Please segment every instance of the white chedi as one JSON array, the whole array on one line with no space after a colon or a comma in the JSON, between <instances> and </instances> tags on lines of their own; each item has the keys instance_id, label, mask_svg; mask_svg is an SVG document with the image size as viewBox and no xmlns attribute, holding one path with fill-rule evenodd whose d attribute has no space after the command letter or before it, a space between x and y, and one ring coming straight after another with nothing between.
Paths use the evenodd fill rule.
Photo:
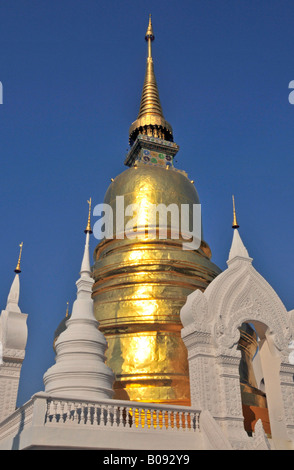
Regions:
<instances>
[{"instance_id":1,"label":"white chedi","mask_svg":"<svg viewBox=\"0 0 294 470\"><path fill-rule=\"evenodd\" d=\"M105 351L108 345L105 338L98 328L98 323L94 316L92 294L93 281L91 274L89 255L89 232L87 232L84 254L80 273L80 277L76 283L77 287L77 297L73 305L72 313L66 324L66 328L60 335L55 343L56 355L56 362L44 375L45 392L53 396L67 396L71 398L93 400L107 398L112 398L113 394L112 386L114 381L114 375L110 368L105 365Z\"/></svg>"},{"instance_id":2,"label":"white chedi","mask_svg":"<svg viewBox=\"0 0 294 470\"><path fill-rule=\"evenodd\" d=\"M21 312L19 305L20 286L19 271L16 271L16 273L10 289L5 310L2 310L0 314L0 406L0 422L15 411L19 384L20 374L24 358L28 335L27 320L28 315Z\"/></svg>"}]
</instances>

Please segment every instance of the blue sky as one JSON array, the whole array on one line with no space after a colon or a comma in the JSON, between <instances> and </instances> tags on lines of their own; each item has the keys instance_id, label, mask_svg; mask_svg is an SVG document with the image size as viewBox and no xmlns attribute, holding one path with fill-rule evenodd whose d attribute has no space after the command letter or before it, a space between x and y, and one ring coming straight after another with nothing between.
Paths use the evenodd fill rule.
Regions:
<instances>
[{"instance_id":1,"label":"blue sky","mask_svg":"<svg viewBox=\"0 0 294 470\"><path fill-rule=\"evenodd\" d=\"M3 86L3 102L0 106L0 174L1 218L0 309L5 308L7 295L13 278L20 242L24 242L22 263L20 307L28 316L29 333L26 356L22 370L18 403L22 404L34 393L43 389L43 374L54 362L52 343L54 331L65 314L66 302L73 304L84 244L84 230L87 218L87 199L92 196L93 204L101 203L111 179L124 170L124 160L128 145L128 128L137 116L145 69L146 45L144 38L150 12L156 37L153 47L155 69L164 115L173 126L175 142L181 147L176 159L178 168L186 170L198 189L202 206L204 237L212 249L213 262L225 269L232 236L232 194L235 195L240 233L257 269L277 291L288 310L294 308L293 283L293 200L294 106L289 103L289 82L294 79L293 42L294 4L292 0L161 0L137 1L63 0L11 0L0 2L1 29L0 80ZM97 241L92 237L91 251Z\"/></svg>"}]
</instances>

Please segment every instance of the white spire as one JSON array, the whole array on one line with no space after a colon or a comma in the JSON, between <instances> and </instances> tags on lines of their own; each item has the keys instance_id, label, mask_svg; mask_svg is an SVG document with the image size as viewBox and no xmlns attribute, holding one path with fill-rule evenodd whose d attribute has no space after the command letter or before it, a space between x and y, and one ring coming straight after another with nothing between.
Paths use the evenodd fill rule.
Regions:
<instances>
[{"instance_id":1,"label":"white spire","mask_svg":"<svg viewBox=\"0 0 294 470\"><path fill-rule=\"evenodd\" d=\"M228 263L232 261L236 258L241 258L246 259L252 261L252 259L250 258L247 250L243 243L238 230L235 227L234 231L233 238L229 255Z\"/></svg>"},{"instance_id":2,"label":"white spire","mask_svg":"<svg viewBox=\"0 0 294 470\"><path fill-rule=\"evenodd\" d=\"M86 239L84 253L82 261L80 273L82 277L83 276L90 277L91 275L90 259L89 252L89 232L87 232L86 235Z\"/></svg>"},{"instance_id":3,"label":"white spire","mask_svg":"<svg viewBox=\"0 0 294 470\"><path fill-rule=\"evenodd\" d=\"M84 277L90 278L91 276L90 255L89 257L89 242L90 234L92 233L91 224L91 198L87 201L89 205L89 210L88 221L86 229L84 231L86 234L86 239L85 244L84 253L81 266L80 274L83 278Z\"/></svg>"},{"instance_id":4,"label":"white spire","mask_svg":"<svg viewBox=\"0 0 294 470\"><path fill-rule=\"evenodd\" d=\"M6 310L21 313L20 309L18 305L19 300L20 288L19 273L21 272L20 265L23 246L23 242L19 243L20 250L17 265L14 271L16 274L12 283L8 297L7 301Z\"/></svg>"},{"instance_id":5,"label":"white spire","mask_svg":"<svg viewBox=\"0 0 294 470\"><path fill-rule=\"evenodd\" d=\"M0 316L0 337L1 353L0 361L1 365L0 372L0 386L2 393L0 403L0 422L7 416L15 410L17 398L21 368L24 359L28 333L27 324L27 314L22 313L19 307L20 286L19 273L21 272L20 267L20 257L15 271L16 273L11 286L8 296L5 310L2 310Z\"/></svg>"},{"instance_id":6,"label":"white spire","mask_svg":"<svg viewBox=\"0 0 294 470\"><path fill-rule=\"evenodd\" d=\"M86 240L82 262L81 264L80 277L76 282L77 290L77 297L73 305L72 313L70 318L74 318L83 320L87 318L96 322L94 315L92 295L92 287L94 282L91 276L90 260L89 253L89 234L87 231L86 236Z\"/></svg>"},{"instance_id":7,"label":"white spire","mask_svg":"<svg viewBox=\"0 0 294 470\"><path fill-rule=\"evenodd\" d=\"M9 294L7 300L6 310L9 311L21 313L21 311L18 304L19 303L20 287L19 274L16 274L12 283Z\"/></svg>"},{"instance_id":8,"label":"white spire","mask_svg":"<svg viewBox=\"0 0 294 470\"><path fill-rule=\"evenodd\" d=\"M94 316L92 293L93 280L91 276L91 271L89 257L89 232L86 232L86 242L81 266L80 277L76 283L77 287L77 297L73 305L72 314L66 324L66 328L60 335L55 343L56 357L56 362L44 375L45 392L56 396L64 395L75 398L90 399L111 398L113 394L112 386L114 381L114 374L105 364L105 352L107 345L105 338L98 328L99 324Z\"/></svg>"}]
</instances>

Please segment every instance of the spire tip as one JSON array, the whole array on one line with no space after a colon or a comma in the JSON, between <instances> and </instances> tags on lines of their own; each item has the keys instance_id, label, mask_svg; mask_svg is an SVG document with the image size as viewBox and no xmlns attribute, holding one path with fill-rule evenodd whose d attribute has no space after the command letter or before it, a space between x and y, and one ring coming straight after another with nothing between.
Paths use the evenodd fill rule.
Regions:
<instances>
[{"instance_id":1,"label":"spire tip","mask_svg":"<svg viewBox=\"0 0 294 470\"><path fill-rule=\"evenodd\" d=\"M16 268L15 268L14 272L18 274L19 273L21 272L20 265L21 258L22 252L23 242L21 242L19 246L20 247L20 251L18 260Z\"/></svg>"},{"instance_id":2,"label":"spire tip","mask_svg":"<svg viewBox=\"0 0 294 470\"><path fill-rule=\"evenodd\" d=\"M147 42L149 38L152 42L155 38L153 31L152 23L151 12L149 15L149 21L148 26L145 37L145 39Z\"/></svg>"},{"instance_id":3,"label":"spire tip","mask_svg":"<svg viewBox=\"0 0 294 470\"><path fill-rule=\"evenodd\" d=\"M93 233L91 227L91 198L87 201L89 205L88 221L86 229L85 228L84 233L88 233L92 234Z\"/></svg>"},{"instance_id":4,"label":"spire tip","mask_svg":"<svg viewBox=\"0 0 294 470\"><path fill-rule=\"evenodd\" d=\"M234 195L232 195L233 207L233 221L232 228L235 229L239 228L239 226L237 222L236 214L235 205Z\"/></svg>"},{"instance_id":5,"label":"spire tip","mask_svg":"<svg viewBox=\"0 0 294 470\"><path fill-rule=\"evenodd\" d=\"M69 316L69 302L67 302L66 315L65 314L66 318Z\"/></svg>"}]
</instances>

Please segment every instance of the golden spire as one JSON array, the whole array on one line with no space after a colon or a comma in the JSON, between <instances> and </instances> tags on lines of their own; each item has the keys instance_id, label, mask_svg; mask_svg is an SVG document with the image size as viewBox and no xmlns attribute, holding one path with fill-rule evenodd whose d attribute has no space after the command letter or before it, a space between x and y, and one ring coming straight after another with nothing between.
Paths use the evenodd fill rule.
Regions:
<instances>
[{"instance_id":1,"label":"golden spire","mask_svg":"<svg viewBox=\"0 0 294 470\"><path fill-rule=\"evenodd\" d=\"M20 251L18 260L17 265L14 271L15 273L19 273L21 272L20 265L21 258L22 252L23 242L21 242L19 246L20 247Z\"/></svg>"},{"instance_id":2,"label":"golden spire","mask_svg":"<svg viewBox=\"0 0 294 470\"><path fill-rule=\"evenodd\" d=\"M146 32L145 39L147 41L148 47L147 64L144 82L138 119L146 114L156 114L164 119L163 113L160 101L159 96L154 70L152 54L152 43L155 38L153 31L151 19L151 15L150 14L148 27Z\"/></svg>"},{"instance_id":3,"label":"golden spire","mask_svg":"<svg viewBox=\"0 0 294 470\"><path fill-rule=\"evenodd\" d=\"M92 233L91 224L91 198L87 201L89 205L88 221L86 229L83 231L86 233L90 233L90 234Z\"/></svg>"},{"instance_id":4,"label":"golden spire","mask_svg":"<svg viewBox=\"0 0 294 470\"><path fill-rule=\"evenodd\" d=\"M152 25L152 21L151 14L149 14L149 22L145 37L146 42L150 38L152 42L155 38L153 31Z\"/></svg>"},{"instance_id":5,"label":"golden spire","mask_svg":"<svg viewBox=\"0 0 294 470\"><path fill-rule=\"evenodd\" d=\"M66 314L65 317L68 317L69 313L69 302L67 302Z\"/></svg>"},{"instance_id":6,"label":"golden spire","mask_svg":"<svg viewBox=\"0 0 294 470\"><path fill-rule=\"evenodd\" d=\"M152 23L150 14L149 18L149 22L145 37L148 45L147 63L139 112L137 119L131 126L129 131L130 143L134 142L138 134L143 134L161 138L169 141L173 141L172 128L169 123L165 120L160 102L157 84L154 72L154 68L152 54L152 43L155 38L153 31Z\"/></svg>"},{"instance_id":7,"label":"golden spire","mask_svg":"<svg viewBox=\"0 0 294 470\"><path fill-rule=\"evenodd\" d=\"M237 229L235 228L239 228L239 226L237 222L236 214L235 205L234 195L232 196L233 204L233 221L232 228Z\"/></svg>"}]
</instances>

